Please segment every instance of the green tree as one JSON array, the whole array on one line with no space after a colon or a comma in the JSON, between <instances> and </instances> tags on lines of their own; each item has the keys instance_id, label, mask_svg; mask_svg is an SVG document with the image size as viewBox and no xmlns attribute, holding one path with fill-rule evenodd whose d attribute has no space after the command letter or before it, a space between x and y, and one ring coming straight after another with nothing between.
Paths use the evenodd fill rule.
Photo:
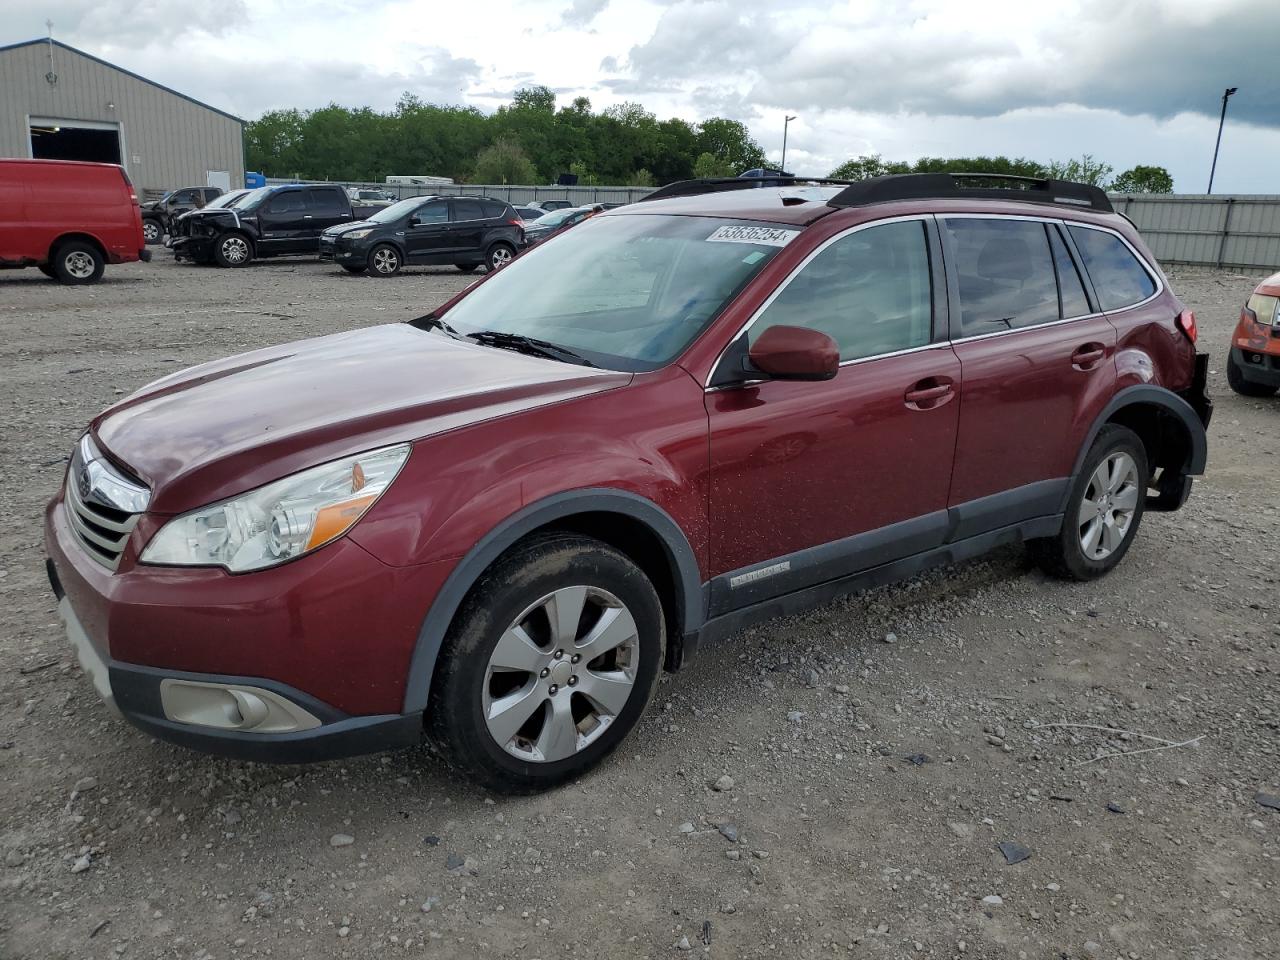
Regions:
<instances>
[{"instance_id":1,"label":"green tree","mask_svg":"<svg viewBox=\"0 0 1280 960\"><path fill-rule=\"evenodd\" d=\"M704 152L697 157L693 169L693 175L697 178L735 177L739 171L732 165L726 161L720 159L708 152Z\"/></svg>"},{"instance_id":2,"label":"green tree","mask_svg":"<svg viewBox=\"0 0 1280 960\"><path fill-rule=\"evenodd\" d=\"M911 167L906 163L898 161L885 161L879 154L861 156L846 161L830 172L829 177L833 179L842 179L856 181L891 174L911 173Z\"/></svg>"},{"instance_id":3,"label":"green tree","mask_svg":"<svg viewBox=\"0 0 1280 960\"><path fill-rule=\"evenodd\" d=\"M586 164L580 161L574 161L569 166L568 172L577 177L577 184L583 186L592 186L599 185L600 181L599 177L594 173L590 169Z\"/></svg>"},{"instance_id":4,"label":"green tree","mask_svg":"<svg viewBox=\"0 0 1280 960\"><path fill-rule=\"evenodd\" d=\"M1173 192L1173 179L1165 167L1138 165L1118 175L1111 185L1109 189L1119 193L1149 193L1160 194Z\"/></svg>"},{"instance_id":5,"label":"green tree","mask_svg":"<svg viewBox=\"0 0 1280 960\"><path fill-rule=\"evenodd\" d=\"M763 167L765 163L765 155L758 143L752 139L746 126L738 121L722 118L711 118L701 124L697 130L696 147L701 161L701 154L709 154L729 172L723 175L735 176L748 169Z\"/></svg>"},{"instance_id":6,"label":"green tree","mask_svg":"<svg viewBox=\"0 0 1280 960\"><path fill-rule=\"evenodd\" d=\"M473 173L473 182L485 184L530 184L536 182L537 170L525 154L519 143L511 139L501 139L479 152L476 158Z\"/></svg>"},{"instance_id":7,"label":"green tree","mask_svg":"<svg viewBox=\"0 0 1280 960\"><path fill-rule=\"evenodd\" d=\"M628 186L651 187L657 187L656 177L647 169L641 168L634 173L627 182Z\"/></svg>"},{"instance_id":8,"label":"green tree","mask_svg":"<svg viewBox=\"0 0 1280 960\"><path fill-rule=\"evenodd\" d=\"M1107 188L1107 179L1114 170L1110 165L1096 160L1089 154L1084 154L1080 158L1063 161L1051 161L1045 169L1045 175L1053 179L1083 183L1104 188Z\"/></svg>"},{"instance_id":9,"label":"green tree","mask_svg":"<svg viewBox=\"0 0 1280 960\"><path fill-rule=\"evenodd\" d=\"M1044 164L1024 158L1010 158L1002 156L976 156L951 158L922 157L911 166L911 172L920 173L987 173L1038 178L1046 176Z\"/></svg>"}]
</instances>

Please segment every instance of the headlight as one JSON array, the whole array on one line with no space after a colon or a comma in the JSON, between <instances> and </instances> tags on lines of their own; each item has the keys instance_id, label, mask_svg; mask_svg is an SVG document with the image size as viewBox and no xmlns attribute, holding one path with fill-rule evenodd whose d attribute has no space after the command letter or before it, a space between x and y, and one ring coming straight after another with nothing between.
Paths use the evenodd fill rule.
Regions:
<instances>
[{"instance_id":1,"label":"headlight","mask_svg":"<svg viewBox=\"0 0 1280 960\"><path fill-rule=\"evenodd\" d=\"M341 238L356 240L364 238L373 232L373 228L369 228L365 229L360 229L340 234Z\"/></svg>"},{"instance_id":2,"label":"headlight","mask_svg":"<svg viewBox=\"0 0 1280 960\"><path fill-rule=\"evenodd\" d=\"M351 528L391 484L410 453L409 444L376 450L309 469L239 496L172 519L149 541L140 558L143 563L200 566L222 566L235 573L270 567L309 552L337 538Z\"/></svg>"}]
</instances>

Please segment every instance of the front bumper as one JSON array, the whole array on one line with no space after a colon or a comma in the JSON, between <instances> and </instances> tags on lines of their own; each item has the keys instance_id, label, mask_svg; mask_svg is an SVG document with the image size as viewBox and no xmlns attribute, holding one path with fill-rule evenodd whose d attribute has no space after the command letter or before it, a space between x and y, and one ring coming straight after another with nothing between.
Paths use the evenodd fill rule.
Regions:
<instances>
[{"instance_id":1,"label":"front bumper","mask_svg":"<svg viewBox=\"0 0 1280 960\"><path fill-rule=\"evenodd\" d=\"M1231 347L1231 357L1239 373L1247 382L1270 387L1280 387L1280 354L1262 353L1245 350L1239 347Z\"/></svg>"},{"instance_id":2,"label":"front bumper","mask_svg":"<svg viewBox=\"0 0 1280 960\"><path fill-rule=\"evenodd\" d=\"M335 759L414 745L420 741L423 716L419 713L351 717L284 684L264 679L171 671L115 662L93 643L63 590L51 560L47 569L68 637L81 666L109 711L158 739L221 756L261 762L298 763ZM298 710L319 722L307 729L284 733L255 733L175 720L169 715L172 698L165 696L165 683L175 681L199 688L259 691L297 706Z\"/></svg>"},{"instance_id":3,"label":"front bumper","mask_svg":"<svg viewBox=\"0 0 1280 960\"><path fill-rule=\"evenodd\" d=\"M319 259L344 264L351 264L364 263L367 259L368 254L367 245L359 242L345 242L339 239L322 236L319 242Z\"/></svg>"}]
</instances>

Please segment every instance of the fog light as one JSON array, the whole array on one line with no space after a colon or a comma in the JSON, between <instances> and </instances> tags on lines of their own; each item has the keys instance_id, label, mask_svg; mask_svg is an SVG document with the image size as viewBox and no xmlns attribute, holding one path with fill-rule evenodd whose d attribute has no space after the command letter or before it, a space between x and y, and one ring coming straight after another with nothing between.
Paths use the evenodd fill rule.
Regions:
<instances>
[{"instance_id":1,"label":"fog light","mask_svg":"<svg viewBox=\"0 0 1280 960\"><path fill-rule=\"evenodd\" d=\"M218 729L258 733L285 733L311 729L320 725L320 720L295 703L269 690L253 687L165 678L160 685L161 703L166 717L176 722Z\"/></svg>"}]
</instances>

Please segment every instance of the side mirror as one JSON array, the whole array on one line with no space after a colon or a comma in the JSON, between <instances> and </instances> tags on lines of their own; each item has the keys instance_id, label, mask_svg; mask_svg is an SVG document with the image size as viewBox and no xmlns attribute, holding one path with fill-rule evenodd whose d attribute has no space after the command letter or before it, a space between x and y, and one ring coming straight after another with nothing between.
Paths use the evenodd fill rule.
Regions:
<instances>
[{"instance_id":1,"label":"side mirror","mask_svg":"<svg viewBox=\"0 0 1280 960\"><path fill-rule=\"evenodd\" d=\"M839 348L831 337L819 331L800 327L780 325L769 328L751 345L748 356L751 366L775 380L820 381L833 379L839 371Z\"/></svg>"}]
</instances>

